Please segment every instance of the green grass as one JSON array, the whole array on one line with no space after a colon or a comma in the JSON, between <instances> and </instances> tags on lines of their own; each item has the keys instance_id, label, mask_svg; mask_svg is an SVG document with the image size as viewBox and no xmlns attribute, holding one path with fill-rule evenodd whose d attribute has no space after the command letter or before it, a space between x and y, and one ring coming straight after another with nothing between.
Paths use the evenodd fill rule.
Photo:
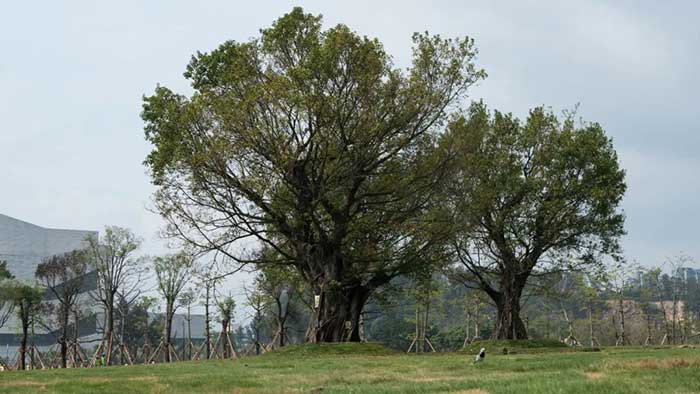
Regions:
<instances>
[{"instance_id":1,"label":"green grass","mask_svg":"<svg viewBox=\"0 0 700 394\"><path fill-rule=\"evenodd\" d=\"M266 356L273 356L288 355L301 357L334 355L339 356L383 356L397 354L396 351L390 349L378 343L365 343L360 345L353 343L321 343L312 345L291 345L266 354Z\"/></svg>"},{"instance_id":2,"label":"green grass","mask_svg":"<svg viewBox=\"0 0 700 394\"><path fill-rule=\"evenodd\" d=\"M638 348L618 349L606 348L599 352L559 352L499 355L489 355L484 363L472 365L473 354L454 353L411 355L390 352L377 344L364 347L355 345L326 345L307 348L294 347L260 357L253 357L230 361L211 361L70 370L24 371L0 372L0 393L297 393L452 393L456 394L537 393L700 393L700 350L692 348L674 348L652 349Z\"/></svg>"},{"instance_id":3,"label":"green grass","mask_svg":"<svg viewBox=\"0 0 700 394\"><path fill-rule=\"evenodd\" d=\"M485 340L470 343L463 349L459 352L474 353L478 353L482 347L486 349L487 353L491 355L502 354L545 353L543 352L569 352L575 350L556 340Z\"/></svg>"}]
</instances>

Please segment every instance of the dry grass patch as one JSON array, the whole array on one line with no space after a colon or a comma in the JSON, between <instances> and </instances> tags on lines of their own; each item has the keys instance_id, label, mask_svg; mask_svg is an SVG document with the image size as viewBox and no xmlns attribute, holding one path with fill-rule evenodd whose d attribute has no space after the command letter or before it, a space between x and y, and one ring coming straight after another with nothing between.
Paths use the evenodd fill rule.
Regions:
<instances>
[{"instance_id":1,"label":"dry grass patch","mask_svg":"<svg viewBox=\"0 0 700 394\"><path fill-rule=\"evenodd\" d=\"M449 376L426 376L418 377L414 378L404 379L403 380L414 382L433 382L448 381L452 381L463 380L463 378L461 377L455 376L451 376L447 375Z\"/></svg>"},{"instance_id":2,"label":"dry grass patch","mask_svg":"<svg viewBox=\"0 0 700 394\"><path fill-rule=\"evenodd\" d=\"M480 388L472 388L474 389L470 389L455 391L450 393L459 394L489 394L488 391L485 390Z\"/></svg>"},{"instance_id":3,"label":"dry grass patch","mask_svg":"<svg viewBox=\"0 0 700 394\"><path fill-rule=\"evenodd\" d=\"M126 380L133 381L154 382L158 382L159 380L160 379L156 376L140 376L136 377L129 378Z\"/></svg>"},{"instance_id":4,"label":"dry grass patch","mask_svg":"<svg viewBox=\"0 0 700 394\"><path fill-rule=\"evenodd\" d=\"M605 374L600 372L587 372L584 374L587 379L592 380L598 380L603 378L604 376L605 378Z\"/></svg>"},{"instance_id":5,"label":"dry grass patch","mask_svg":"<svg viewBox=\"0 0 700 394\"><path fill-rule=\"evenodd\" d=\"M88 383L101 384L110 383L116 380L117 379L113 379L101 377L84 377L79 379L80 381L84 383Z\"/></svg>"},{"instance_id":6,"label":"dry grass patch","mask_svg":"<svg viewBox=\"0 0 700 394\"><path fill-rule=\"evenodd\" d=\"M46 382L38 382L28 381L18 380L16 381L0 382L0 387L38 387L45 388Z\"/></svg>"},{"instance_id":7,"label":"dry grass patch","mask_svg":"<svg viewBox=\"0 0 700 394\"><path fill-rule=\"evenodd\" d=\"M620 362L605 363L605 369L630 370L646 369L649 370L665 369L684 368L692 367L696 368L700 367L700 360L695 359L691 360L683 358L665 358L661 359L644 359L632 361Z\"/></svg>"},{"instance_id":8,"label":"dry grass patch","mask_svg":"<svg viewBox=\"0 0 700 394\"><path fill-rule=\"evenodd\" d=\"M156 376L149 375L147 376L137 376L124 379L120 377L109 378L103 377L84 377L79 380L86 383L91 383L102 384L125 380L130 381L155 383L159 382L159 378Z\"/></svg>"}]
</instances>

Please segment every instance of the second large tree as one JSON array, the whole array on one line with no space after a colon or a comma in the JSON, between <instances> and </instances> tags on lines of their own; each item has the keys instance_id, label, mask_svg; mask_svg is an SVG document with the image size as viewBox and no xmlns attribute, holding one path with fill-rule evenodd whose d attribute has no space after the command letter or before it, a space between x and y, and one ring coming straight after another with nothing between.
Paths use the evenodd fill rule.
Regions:
<instances>
[{"instance_id":1,"label":"second large tree","mask_svg":"<svg viewBox=\"0 0 700 394\"><path fill-rule=\"evenodd\" d=\"M452 181L448 183L449 206L453 209L454 236L451 243L458 269L452 273L467 285L483 290L492 300L498 311L494 337L501 339L527 339L527 332L520 315L520 303L528 281L532 276L564 271L590 269L601 264L602 256L619 254L619 238L624 232L624 217L618 208L625 191L624 172L620 167L612 143L598 123L576 124L569 115L563 121L542 108L533 109L524 122L509 114L488 111L483 103L474 103L464 116L453 120L443 140L445 151L455 159Z\"/></svg>"},{"instance_id":2,"label":"second large tree","mask_svg":"<svg viewBox=\"0 0 700 394\"><path fill-rule=\"evenodd\" d=\"M445 161L434 148L436 136L452 108L484 73L473 66L475 52L472 39L450 40L415 34L412 66L404 71L395 68L379 41L361 37L342 25L322 31L320 17L310 15L297 8L260 32L262 37L243 43L228 41L212 52L194 56L185 73L195 91L189 98L159 86L154 95L145 98L143 115L147 139L155 146L146 161L157 189L157 206L168 222L171 233L204 250L217 251L240 263L292 265L319 297L306 339L311 342L359 340L358 321L364 304L375 289L396 276L418 270L439 251L444 239L444 226L431 226L431 202L446 168ZM275 259L267 262L255 258L254 249L263 247L274 250Z\"/></svg>"}]
</instances>

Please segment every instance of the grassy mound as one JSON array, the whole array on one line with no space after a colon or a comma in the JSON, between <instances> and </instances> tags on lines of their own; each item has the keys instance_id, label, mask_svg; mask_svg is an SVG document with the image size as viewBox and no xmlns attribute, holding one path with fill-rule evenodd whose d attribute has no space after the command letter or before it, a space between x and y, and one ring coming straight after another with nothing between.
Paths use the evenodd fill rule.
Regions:
<instances>
[{"instance_id":1,"label":"grassy mound","mask_svg":"<svg viewBox=\"0 0 700 394\"><path fill-rule=\"evenodd\" d=\"M575 350L560 342L555 340L486 340L476 341L469 344L459 352L473 353L477 354L481 348L485 348L488 353L492 355L503 354L516 354L575 351Z\"/></svg>"},{"instance_id":2,"label":"grassy mound","mask_svg":"<svg viewBox=\"0 0 700 394\"><path fill-rule=\"evenodd\" d=\"M267 353L273 355L309 356L321 356L325 355L344 356L344 355L351 356L357 355L362 356L381 356L395 354L397 353L379 343L319 343L317 344L298 344L286 346L280 349Z\"/></svg>"}]
</instances>

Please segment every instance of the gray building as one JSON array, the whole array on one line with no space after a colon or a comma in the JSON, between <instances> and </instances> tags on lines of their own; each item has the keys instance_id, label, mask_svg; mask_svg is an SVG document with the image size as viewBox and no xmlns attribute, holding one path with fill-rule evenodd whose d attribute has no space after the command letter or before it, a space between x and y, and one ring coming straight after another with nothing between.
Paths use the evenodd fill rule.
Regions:
<instances>
[{"instance_id":1,"label":"gray building","mask_svg":"<svg viewBox=\"0 0 700 394\"><path fill-rule=\"evenodd\" d=\"M172 332L171 334L174 342L179 343L184 339L191 337L194 342L199 342L205 338L205 315L193 314L190 316L191 320L189 327L191 330L191 334L188 334L188 325L185 314L178 314L173 314ZM215 318L213 316L210 324L211 332L216 332L220 331L220 326Z\"/></svg>"},{"instance_id":2,"label":"gray building","mask_svg":"<svg viewBox=\"0 0 700 394\"><path fill-rule=\"evenodd\" d=\"M85 239L89 236L97 237L98 233L94 231L58 229L46 228L0 214L0 261L6 261L8 270L19 280L30 283L34 283L34 274L38 265L44 258L86 247ZM0 346L16 346L18 339L18 322L12 319L0 329ZM96 332L95 316L86 318L86 322L81 322L80 327L81 336L90 336ZM35 339L37 345L48 346L55 343L55 333L43 331ZM95 288L96 280L94 273L87 273L85 280L85 292ZM86 302L89 294L85 293L81 297ZM47 293L46 299L50 302L51 298Z\"/></svg>"},{"instance_id":3,"label":"gray building","mask_svg":"<svg viewBox=\"0 0 700 394\"><path fill-rule=\"evenodd\" d=\"M30 281L34 280L34 273L38 264L46 257L85 247L85 240L87 236L98 236L96 231L56 229L45 228L0 214L0 260L7 261L8 267L15 277L21 280Z\"/></svg>"}]
</instances>

